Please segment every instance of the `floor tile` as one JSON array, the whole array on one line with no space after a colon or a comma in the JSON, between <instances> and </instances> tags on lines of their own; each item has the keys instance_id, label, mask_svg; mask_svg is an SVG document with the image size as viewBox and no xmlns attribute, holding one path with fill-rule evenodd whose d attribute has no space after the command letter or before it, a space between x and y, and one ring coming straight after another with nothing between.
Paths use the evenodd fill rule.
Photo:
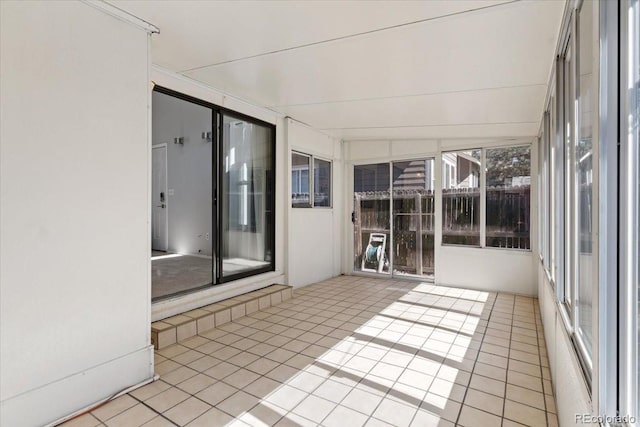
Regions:
<instances>
[{"instance_id":1,"label":"floor tile","mask_svg":"<svg viewBox=\"0 0 640 427\"><path fill-rule=\"evenodd\" d=\"M322 422L323 426L330 427L339 427L350 426L356 427L363 426L367 421L369 417L367 415L344 406L338 405Z\"/></svg>"},{"instance_id":2,"label":"floor tile","mask_svg":"<svg viewBox=\"0 0 640 427\"><path fill-rule=\"evenodd\" d=\"M378 404L382 401L383 397L382 395L378 395L359 389L352 389L349 393L340 403L343 406L365 414L371 414L377 408Z\"/></svg>"},{"instance_id":3,"label":"floor tile","mask_svg":"<svg viewBox=\"0 0 640 427\"><path fill-rule=\"evenodd\" d=\"M503 412L504 401L505 400L497 396L472 389L468 389L464 401L464 405L479 409L501 417Z\"/></svg>"},{"instance_id":4,"label":"floor tile","mask_svg":"<svg viewBox=\"0 0 640 427\"><path fill-rule=\"evenodd\" d=\"M237 389L220 381L219 381L197 393L196 396L200 399L211 405L216 405L238 391Z\"/></svg>"},{"instance_id":5,"label":"floor tile","mask_svg":"<svg viewBox=\"0 0 640 427\"><path fill-rule=\"evenodd\" d=\"M325 417L336 407L336 403L327 400L313 395L309 395L300 402L292 411L294 413L316 422L320 424Z\"/></svg>"},{"instance_id":6,"label":"floor tile","mask_svg":"<svg viewBox=\"0 0 640 427\"><path fill-rule=\"evenodd\" d=\"M176 424L196 426L278 426L390 425L439 426L500 425L504 407L504 426L527 422L517 414L525 413L531 420L548 422L544 408L549 410L549 425L557 425L547 356L535 298L443 287L425 283L341 276L297 289L293 299L250 314L155 353L156 371L162 379L130 393L175 419ZM119 402L102 415L111 418L137 406L137 402ZM149 422L164 425L168 420L155 415Z\"/></svg>"},{"instance_id":7,"label":"floor tile","mask_svg":"<svg viewBox=\"0 0 640 427\"><path fill-rule=\"evenodd\" d=\"M304 398L308 396L308 393L287 385L283 385L266 397L264 401L268 402L279 407L290 411L301 402Z\"/></svg>"},{"instance_id":8,"label":"floor tile","mask_svg":"<svg viewBox=\"0 0 640 427\"><path fill-rule=\"evenodd\" d=\"M258 404L260 400L242 391L238 391L220 403L215 406L228 414L237 417L251 409Z\"/></svg>"},{"instance_id":9,"label":"floor tile","mask_svg":"<svg viewBox=\"0 0 640 427\"><path fill-rule=\"evenodd\" d=\"M413 406L403 404L387 398L384 398L372 415L373 417L398 427L409 426L417 410L417 408Z\"/></svg>"},{"instance_id":10,"label":"floor tile","mask_svg":"<svg viewBox=\"0 0 640 427\"><path fill-rule=\"evenodd\" d=\"M136 427L144 424L157 416L158 414L143 404L137 404L132 407L110 419L105 422L108 427Z\"/></svg>"},{"instance_id":11,"label":"floor tile","mask_svg":"<svg viewBox=\"0 0 640 427\"><path fill-rule=\"evenodd\" d=\"M133 397L139 400L144 401L166 390L172 386L159 379L159 381L155 381L148 384L132 391L133 392L128 393Z\"/></svg>"},{"instance_id":12,"label":"floor tile","mask_svg":"<svg viewBox=\"0 0 640 427\"><path fill-rule=\"evenodd\" d=\"M188 424L189 427L220 427L228 425L229 423L233 421L233 417L223 412L216 408L212 408Z\"/></svg>"},{"instance_id":13,"label":"floor tile","mask_svg":"<svg viewBox=\"0 0 640 427\"><path fill-rule=\"evenodd\" d=\"M194 397L190 397L190 398L182 402L165 412L163 415L167 418L179 425L185 425L209 410L211 406Z\"/></svg>"},{"instance_id":14,"label":"floor tile","mask_svg":"<svg viewBox=\"0 0 640 427\"><path fill-rule=\"evenodd\" d=\"M138 401L128 395L123 395L107 403L92 411L91 414L101 421L103 422L123 412L133 406L139 403Z\"/></svg>"},{"instance_id":15,"label":"floor tile","mask_svg":"<svg viewBox=\"0 0 640 427\"><path fill-rule=\"evenodd\" d=\"M190 395L179 389L174 387L172 387L147 400L145 403L147 405L156 411L161 413L169 409L179 403L187 399Z\"/></svg>"},{"instance_id":16,"label":"floor tile","mask_svg":"<svg viewBox=\"0 0 640 427\"><path fill-rule=\"evenodd\" d=\"M544 411L509 400L505 400L504 417L506 418L526 425L535 426L546 425L546 416Z\"/></svg>"},{"instance_id":17,"label":"floor tile","mask_svg":"<svg viewBox=\"0 0 640 427\"><path fill-rule=\"evenodd\" d=\"M94 427L102 424L100 420L99 420L91 414L87 413L61 424L61 427Z\"/></svg>"}]
</instances>

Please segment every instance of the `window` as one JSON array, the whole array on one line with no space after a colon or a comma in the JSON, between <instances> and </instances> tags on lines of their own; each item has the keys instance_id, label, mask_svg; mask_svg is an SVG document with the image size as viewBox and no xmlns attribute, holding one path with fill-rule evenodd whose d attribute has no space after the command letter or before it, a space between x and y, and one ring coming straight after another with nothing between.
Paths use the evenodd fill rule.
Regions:
<instances>
[{"instance_id":1,"label":"window","mask_svg":"<svg viewBox=\"0 0 640 427\"><path fill-rule=\"evenodd\" d=\"M573 14L558 58L556 70L556 88L557 99L555 114L551 109L550 128L558 126L556 141L552 145L551 180L553 184L551 266L563 323L571 337L587 381L591 384L592 368L593 338L594 296L597 292L598 272L597 259L594 255L597 226L594 220L594 212L597 208L594 202L594 160L593 127L595 102L592 63L594 58L593 37L594 2L584 1Z\"/></svg>"},{"instance_id":2,"label":"window","mask_svg":"<svg viewBox=\"0 0 640 427\"><path fill-rule=\"evenodd\" d=\"M554 242L555 258L553 275L557 288L559 300L567 307L566 314L572 316L571 304L572 305L571 273L570 240L569 232L571 228L570 207L569 174L571 169L570 156L572 145L573 126L572 91L573 80L572 73L572 37L567 37L565 47L557 65L558 102L557 119L559 130L554 149L555 156L555 171L554 230Z\"/></svg>"},{"instance_id":3,"label":"window","mask_svg":"<svg viewBox=\"0 0 640 427\"><path fill-rule=\"evenodd\" d=\"M539 163L538 171L539 179L539 247L540 255L543 261L544 268L549 271L550 266L549 211L550 194L549 165L551 125L550 114L548 109L543 116L543 125L542 134L539 143L539 153L538 157Z\"/></svg>"},{"instance_id":4,"label":"window","mask_svg":"<svg viewBox=\"0 0 640 427\"><path fill-rule=\"evenodd\" d=\"M222 240L220 250L219 268L225 281L273 269L275 215L273 211L274 201L274 132L272 128L238 118L223 113L223 123L221 151L220 157L224 163L224 168L221 172L221 220Z\"/></svg>"},{"instance_id":5,"label":"window","mask_svg":"<svg viewBox=\"0 0 640 427\"><path fill-rule=\"evenodd\" d=\"M543 241L545 242L543 255L544 261L544 266L549 274L553 279L553 227L552 223L553 203L553 170L554 172L552 155L553 145L556 137L555 96L555 81L552 85L552 90L549 99L546 126L546 132L544 156L544 168L543 166L544 175L543 179L545 192L544 196L543 205L544 212L543 217L544 234Z\"/></svg>"},{"instance_id":6,"label":"window","mask_svg":"<svg viewBox=\"0 0 640 427\"><path fill-rule=\"evenodd\" d=\"M595 291L594 285L597 281L594 271L595 258L593 252L594 241L593 216L594 205L593 200L593 145L592 141L593 101L592 43L593 29L593 2L585 1L576 15L577 27L576 50L579 54L576 59L576 101L577 111L576 136L572 156L574 164L574 176L572 181L574 209L573 214L574 237L573 241L576 283L575 292L577 337L585 354L587 365L591 366L593 327L593 295Z\"/></svg>"},{"instance_id":7,"label":"window","mask_svg":"<svg viewBox=\"0 0 640 427\"><path fill-rule=\"evenodd\" d=\"M531 170L530 147L511 147L486 149L486 246L493 247L523 249L530 249L530 237L529 233L530 217L530 188Z\"/></svg>"},{"instance_id":8,"label":"window","mask_svg":"<svg viewBox=\"0 0 640 427\"><path fill-rule=\"evenodd\" d=\"M292 153L292 202L292 207L311 207L310 188L311 184L310 182L311 156L296 153Z\"/></svg>"},{"instance_id":9,"label":"window","mask_svg":"<svg viewBox=\"0 0 640 427\"><path fill-rule=\"evenodd\" d=\"M640 138L640 2L636 0L627 0L620 3L621 40L620 53L620 84L621 88L620 113L622 120L620 143L620 248L619 278L621 295L620 314L620 368L623 378L620 387L621 405L620 414L636 417L636 426L640 424L640 242Z\"/></svg>"},{"instance_id":10,"label":"window","mask_svg":"<svg viewBox=\"0 0 640 427\"><path fill-rule=\"evenodd\" d=\"M464 151L446 152L442 154L443 168L443 186L442 203L443 209L442 230L442 244L480 246L480 194L481 150L474 149Z\"/></svg>"},{"instance_id":11,"label":"window","mask_svg":"<svg viewBox=\"0 0 640 427\"><path fill-rule=\"evenodd\" d=\"M331 207L331 162L322 159L314 158L314 207Z\"/></svg>"},{"instance_id":12,"label":"window","mask_svg":"<svg viewBox=\"0 0 640 427\"><path fill-rule=\"evenodd\" d=\"M296 152L292 152L291 193L292 207L297 208L324 207L331 207L331 190L332 170L330 161L321 159L311 155Z\"/></svg>"}]
</instances>

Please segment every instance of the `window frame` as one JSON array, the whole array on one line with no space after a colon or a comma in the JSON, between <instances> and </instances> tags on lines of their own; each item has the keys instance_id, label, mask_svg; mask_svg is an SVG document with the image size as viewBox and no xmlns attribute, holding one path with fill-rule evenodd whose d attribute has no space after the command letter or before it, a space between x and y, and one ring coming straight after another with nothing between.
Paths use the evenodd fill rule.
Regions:
<instances>
[{"instance_id":1,"label":"window frame","mask_svg":"<svg viewBox=\"0 0 640 427\"><path fill-rule=\"evenodd\" d=\"M581 331L581 314L580 301L581 297L580 274L580 254L581 250L580 237L580 223L579 182L577 178L577 148L581 133L580 129L582 122L580 98L581 93L580 78L580 65L582 61L580 50L581 43L592 43L592 36L589 40L581 41L580 27L582 18L581 12L585 2L581 1L576 8L574 16L574 37L573 94L572 98L574 124L571 153L571 165L572 207L571 212L572 232L572 268L573 278L571 282L573 299L573 324L574 336L579 352L579 357L591 385L593 373L593 361L596 335L594 318L597 311L597 290L592 283L591 292L592 310L588 315L593 318L591 326L592 344L588 345ZM596 151L598 142L593 132L597 127L593 125L596 118L592 108L591 118L592 134L592 174L597 174L597 155ZM599 259L597 252L593 254L593 248L597 248L598 231L596 215L596 222L592 222L592 236L594 240L592 247L592 253L595 260L591 266L592 272L597 271ZM591 188L592 196L592 204L597 204L598 196L596 182ZM593 21L593 10L592 15L587 17ZM598 278L596 272L591 278ZM587 60L592 61L593 54ZM592 98L591 100L592 107L594 104ZM597 286L597 279L594 284Z\"/></svg>"},{"instance_id":2,"label":"window frame","mask_svg":"<svg viewBox=\"0 0 640 427\"><path fill-rule=\"evenodd\" d=\"M558 127L555 148L556 161L553 165L553 174L556 178L553 213L556 223L554 241L556 245L551 255L555 282L556 301L562 322L574 348L588 391L592 392L598 344L597 321L592 324L592 342L589 347L580 333L579 320L578 263L579 254L578 197L576 174L576 150L579 127L581 123L578 106L580 53L578 49L579 45L579 16L583 2L578 0L569 12L570 16L562 38L556 65L556 123L563 125ZM596 280L592 292L592 318L597 319L600 311ZM595 171L599 160L596 152L599 148L599 143L594 132L592 134ZM598 182L593 181L594 206L598 206ZM598 219L593 224L595 240L594 247L598 247ZM597 272L601 261L597 256L593 268ZM592 115L592 123L596 118Z\"/></svg>"},{"instance_id":3,"label":"window frame","mask_svg":"<svg viewBox=\"0 0 640 427\"><path fill-rule=\"evenodd\" d=\"M639 74L640 54L636 51L640 46L640 0L621 0L619 9L620 71L619 116L620 131L619 186L620 201L619 210L619 258L618 262L619 274L619 306L618 313L619 335L619 364L620 380L618 385L619 401L618 412L623 416L635 416L635 423L628 422L629 425L640 425L640 333L639 329L640 303L640 250L638 243L640 236L640 192L638 185L640 178L640 98L640 88L633 81Z\"/></svg>"},{"instance_id":4,"label":"window frame","mask_svg":"<svg viewBox=\"0 0 640 427\"><path fill-rule=\"evenodd\" d=\"M290 207L294 209L333 209L333 195L334 191L333 166L333 160L325 157L307 153L295 149L291 149L289 157L291 161L293 154L309 158L309 203L294 205L292 198L293 183L290 181L290 189L289 193L290 201L291 199ZM315 159L329 163L329 202L328 206L315 206ZM293 164L291 167L291 172L293 172ZM290 175L290 180L292 179Z\"/></svg>"},{"instance_id":5,"label":"window frame","mask_svg":"<svg viewBox=\"0 0 640 427\"><path fill-rule=\"evenodd\" d=\"M529 231L528 229L530 243L528 249L500 247L492 246L487 245L486 229L487 217L486 209L487 203L486 199L487 189L486 181L487 167L486 154L487 150L515 148L518 147L525 147L529 150L530 160L530 180L535 166L532 161L533 142L516 142L518 143L500 144L496 144L477 147L465 148L459 148L448 150L443 150L440 155L441 170L443 179L440 184L441 192L445 189L445 183L450 175L446 172L449 166L453 171L454 166L443 156L448 153L454 153L480 150L480 174L477 187L480 193L479 214L479 245L446 243L441 239L440 246L481 249L513 251L526 253L535 251L531 242L533 238L531 227L533 208L531 202L531 184L530 182L529 205ZM458 184L456 178L456 182L450 181L446 187ZM440 214L443 215L444 203L441 203L441 207ZM441 232L444 236L444 225Z\"/></svg>"},{"instance_id":6,"label":"window frame","mask_svg":"<svg viewBox=\"0 0 640 427\"><path fill-rule=\"evenodd\" d=\"M333 206L333 162L320 156L312 156L312 169L313 175L312 179L313 187L312 208L320 208L331 209ZM316 161L326 162L329 166L329 202L327 206L321 205L316 205L316 181L315 177L316 173Z\"/></svg>"},{"instance_id":7,"label":"window frame","mask_svg":"<svg viewBox=\"0 0 640 427\"><path fill-rule=\"evenodd\" d=\"M291 208L313 208L313 166L313 157L308 154L292 150L291 155L291 161L294 155L296 155L307 158L308 164L309 165L308 172L308 177L309 199L308 203L300 203L294 204L292 196L293 194L293 172L295 171L292 160L291 173L291 189L290 193L291 201ZM299 180L301 180L301 172L305 169L299 169L300 175ZM300 181L300 187L302 182Z\"/></svg>"},{"instance_id":8,"label":"window frame","mask_svg":"<svg viewBox=\"0 0 640 427\"><path fill-rule=\"evenodd\" d=\"M152 90L161 93L186 101L212 109L213 140L212 159L212 225L213 237L212 250L214 259L211 284L153 300L151 304L185 294L194 294L202 290L245 278L271 272L276 270L276 244L277 220L278 208L276 204L276 195L277 181L279 176L276 169L276 132L277 128L275 124L206 101L160 85L154 85ZM269 197L264 199L269 203L270 220L264 224L269 228L272 237L269 246L264 248L270 252L270 263L263 267L228 275L223 275L223 258L222 254L223 236L223 211L226 207L226 203L223 199L224 176L223 151L224 130L223 121L224 116L230 117L270 129L269 145L271 152L271 185Z\"/></svg>"},{"instance_id":9,"label":"window frame","mask_svg":"<svg viewBox=\"0 0 640 427\"><path fill-rule=\"evenodd\" d=\"M447 190L451 186L457 186L458 182L457 175L458 175L457 164L453 165L451 162L444 158L444 155L450 153L457 153L471 151L480 151L480 156L479 181L477 186L480 197L479 204L478 227L478 237L479 241L477 245L449 243L444 242L445 231L443 222L441 234L441 246L459 247L466 248L483 248L484 224L484 218L483 216L484 208L483 185L485 173L483 173L484 167L484 163L483 158L484 148L480 147L474 147L472 148L463 148L459 149L442 151L440 155L440 161L442 165L446 165L441 170L447 184ZM445 186L443 181L440 185L441 209L440 214L444 219L444 194Z\"/></svg>"}]
</instances>

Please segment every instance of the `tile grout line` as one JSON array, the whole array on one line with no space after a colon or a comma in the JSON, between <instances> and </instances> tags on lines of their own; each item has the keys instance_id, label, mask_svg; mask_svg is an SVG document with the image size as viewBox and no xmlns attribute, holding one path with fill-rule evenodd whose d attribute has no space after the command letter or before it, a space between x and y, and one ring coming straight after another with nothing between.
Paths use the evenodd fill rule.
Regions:
<instances>
[{"instance_id":1,"label":"tile grout line","mask_svg":"<svg viewBox=\"0 0 640 427\"><path fill-rule=\"evenodd\" d=\"M286 310L291 310L298 314L300 313L304 313L305 309L297 310L293 307L288 307L284 308L277 306L273 306L268 309L275 309L273 313L265 311L259 313L265 313L257 318L250 315L245 316L241 319L248 319L250 318L254 320L252 323L248 324L233 321L223 325L222 327L233 324L235 323L239 328L228 330L220 328L220 330L224 332L224 334L213 339L198 334L195 336L200 336L206 340L207 342L197 347L190 347L183 345L178 342L177 345L181 345L185 350L183 352L171 357L161 356L168 360L170 360L174 363L180 367L185 367L196 372L194 376L200 374L208 377L218 382L224 382L224 378L219 379L212 377L197 369L192 368L184 363L176 362L173 357L178 357L183 354L192 350L203 356L188 363L192 363L206 356L212 357L210 353L205 353L197 348L211 342L215 342L221 344L222 348L229 347L238 350L239 354L246 352L259 357L259 359L264 358L272 361L278 364L275 369L283 365L296 369L300 372L304 372L304 371L291 365L287 365L287 361L299 355L314 358L318 361L320 356L309 356L303 353L302 352L312 346L316 346L324 348L326 352L331 351L333 347L328 348L324 345L316 344L324 338L330 338L340 341L353 336L354 330L350 331L348 327L345 329L341 328L347 323L354 324L359 324L361 327L367 325L368 322L375 318L376 314L388 307L389 307L395 302L400 300L394 297L394 292L389 292L378 298L371 298L371 295L367 296L366 301L363 308L360 306L356 308L352 307L355 305L360 305L355 300L349 305L339 305L340 311L331 311L331 316L335 316L335 314L342 314L349 319L347 320L340 320L340 326L333 326L325 325L325 322L332 319L332 317L324 317L322 311L319 311L307 317L303 320L298 321L312 324L315 326L309 327L305 326L306 329L299 329L302 333L295 337L296 338L286 335L282 335L283 331L277 332L271 332L268 330L276 326L285 326L281 322L291 316L283 316L281 313ZM279 345L273 345L275 349L266 354L282 349L283 349L293 352L292 356L282 361L270 359L264 355L252 353L249 350L261 344L265 344L267 340L260 342L258 339L256 343L246 349L236 347L233 345L250 337L250 336L260 332L265 332L273 335L267 339L275 337L284 337L288 339L287 343ZM345 288L344 284L337 285L343 289L339 291L332 293L330 300L333 301L340 301L353 300L357 292ZM304 303L304 307L314 307L313 301L320 300L320 297L313 296L314 294L310 292L300 295L300 298ZM233 362L230 362L217 358L221 363L224 362L229 363L237 368L235 372L242 369L256 374L261 377L265 377L269 372L273 371L273 369L263 374L262 373L253 371L249 368L247 368L248 364L242 366ZM367 340L365 346L373 341L373 339L378 337L394 324L398 320L391 320L382 329L375 326L371 326L379 331L368 342ZM444 312L440 317L437 323L432 326L433 328L437 328L442 322L448 313L450 313L453 306L452 304L448 308L440 307L434 307ZM239 339L229 344L225 344L216 340L230 334L237 335ZM295 351L284 348L287 344L294 341L306 344L305 347ZM311 333L321 337L321 338L316 339L311 343L299 339L300 336L307 333ZM405 301L404 303L409 306L396 316L401 316L413 312L409 311L416 301ZM491 306L487 320L487 324L494 314L493 310L497 301L497 294L491 302ZM431 295L438 298L434 304L436 304L444 298L449 298L458 299L458 298L443 294L433 294ZM347 357L341 366L354 358L359 353L357 352L353 353L343 352ZM375 362L374 366L379 363L390 363L382 360L385 356L384 355L379 358L374 359L364 356L360 356L366 358ZM478 348L470 373L473 374L477 362L479 357L480 349ZM323 326L330 329L329 331L324 333L312 331L319 326ZM350 392L338 402L332 402L339 406L342 404L351 391L354 391L354 386L350 386ZM487 326L484 326L484 330L481 336L480 345L483 343L487 335ZM449 345L448 350L449 353L455 343L455 339L451 342L440 341ZM246 328L253 330L250 335L247 335L245 330L243 333L238 333L238 331ZM462 407L469 387L469 383L467 383L461 405ZM402 337L406 337L411 329L405 329L398 341L402 339ZM297 389L302 391L306 394L305 399L309 396L313 396L313 390L309 392L305 390ZM456 335L458 335L466 322L462 322L462 325L457 326L457 330ZM188 378L175 385L167 383L171 386L180 389L179 384L190 379ZM330 376L322 379L324 381L314 388L315 391L321 384L332 378ZM340 339L335 333L341 334L337 331L341 331L347 335ZM399 318L400 321L404 321L410 323L417 323L413 320L409 319L403 319ZM395 347L391 346L386 349L385 355L392 351ZM403 374L408 369L408 364L403 366L397 365L403 368L402 370ZM384 386L387 390L383 399L390 395L389 387ZM368 415L368 421L372 418L377 419L373 415L363 414L364 416ZM435 379L442 368L442 362L436 373ZM412 355L412 360L416 358L417 353L406 353ZM404 295L411 293L411 289L403 289L403 291L407 291ZM512 321L513 323L513 314L515 310L515 303L512 307ZM397 379L394 379L392 387L396 384L400 384ZM387 283L379 288L387 287L394 284ZM361 374L360 379L357 384L361 384L364 378ZM333 411L335 408L331 411L323 418L323 422ZM317 316L324 320L317 321L308 319L315 319ZM260 326L251 326L258 322L260 322ZM195 397L195 395L189 392L185 392L189 395ZM395 330L391 330L389 331L398 333L401 331ZM369 371L364 373L364 377L371 371L372 367ZM514 330L511 322L510 327L510 331ZM292 409L289 413L297 415ZM292 325L289 329L298 329ZM415 419L417 412L413 415L412 420ZM216 406L203 401L205 403L214 407ZM439 355L440 358L446 358L446 355L444 356ZM471 316L470 311L465 316ZM243 391L243 389L238 389L234 394L238 391ZM480 320L482 320L482 314L480 314ZM431 334L424 339L427 340ZM255 408L255 406L250 409L247 412ZM353 410L361 414L363 413L355 410ZM382 307L385 303L387 307ZM287 383L282 383L278 381L281 385ZM460 411L459 413L457 419L460 417ZM345 312L350 312L349 314L345 314ZM541 356L539 352L539 361ZM457 384L454 379L453 383ZM323 301L327 301L326 297ZM335 350L339 352L343 350ZM297 375L295 375L290 378L293 378ZM197 400L202 400L196 397ZM377 408L379 406L380 402L376 407ZM504 403L503 405L503 412L504 410ZM420 407L418 404L418 411ZM279 420L283 419L281 416ZM272 320L266 320L272 318ZM232 373L226 376L232 375ZM352 408L346 407L352 410Z\"/></svg>"},{"instance_id":2,"label":"tile grout line","mask_svg":"<svg viewBox=\"0 0 640 427\"><path fill-rule=\"evenodd\" d=\"M505 374L505 393L503 401L502 418L503 423L505 418L506 413L507 391L508 385L509 367L511 356L511 349L513 333L513 324L515 312L516 299L514 295L513 302L511 314L511 319L509 335L509 343L507 359L507 364Z\"/></svg>"},{"instance_id":3,"label":"tile grout line","mask_svg":"<svg viewBox=\"0 0 640 427\"><path fill-rule=\"evenodd\" d=\"M484 326L484 332L482 333L482 337L480 341L480 346L478 349L478 354L475 359L471 372L471 377L469 383L465 389L464 396L463 394L460 410L456 418L455 425L459 425L460 417L462 413L463 407L464 409L464 404L475 369L481 349L480 349L485 338L489 322L491 318L499 293L496 292L490 309L488 318L486 319L487 325Z\"/></svg>"},{"instance_id":4,"label":"tile grout line","mask_svg":"<svg viewBox=\"0 0 640 427\"><path fill-rule=\"evenodd\" d=\"M135 397L136 396L128 395L131 397L135 400L155 413L162 418L170 422L172 425L176 426L178 425L164 415L156 410L152 407L147 404L143 401ZM155 417L150 420L146 422L148 422L156 418L157 417ZM166 409L168 410L172 408L173 407ZM178 402L181 403L183 402Z\"/></svg>"},{"instance_id":5,"label":"tile grout line","mask_svg":"<svg viewBox=\"0 0 640 427\"><path fill-rule=\"evenodd\" d=\"M228 375L222 379L218 379L210 376L202 372L197 371L200 373L211 378L216 380L216 382L222 382L226 384L228 383L224 382L224 378L225 378L233 374L233 373ZM207 402L201 400L201 399L194 395L185 391L185 392L206 404L213 407L215 407L218 405L211 405ZM274 325L278 324L267 320L266 319L272 316L268 316L267 318L263 319L259 319L259 321L264 321L273 325ZM167 359L172 361L177 364L184 366L190 369L193 369L191 368L178 362L176 362L172 359L171 358L167 358ZM380 302L386 300L383 298L379 298L376 303L373 304L368 307L371 307ZM278 367L285 364L285 362L296 356L292 356L292 357L288 359L283 362L276 362L280 364L279 365ZM220 402L218 402L218 404L223 402L229 398L237 393L238 392L236 392L224 399ZM338 313L342 313L345 310L351 309L347 307L349 306L345 306L343 310ZM233 334L233 332L225 331L227 330L221 329L226 332L225 336L226 335L229 334ZM259 329L253 328L251 329L256 329L258 332L263 331L265 331L265 329ZM226 346L230 346L233 347L233 343L229 344L226 344L220 343ZM169 384L172 386L184 391L185 390L180 389L177 385ZM183 402L180 402L167 409L168 410ZM251 371L261 376L261 377L267 375L260 374L256 372L252 371ZM204 353L200 351L193 349L201 354L209 355ZM296 388L298 387L290 386L309 394L310 394L303 390ZM255 408L259 403L250 408L249 411ZM238 367L238 365L234 365L233 363L229 362L225 362L233 365L233 366ZM358 315L354 315L350 320L353 320L354 317L358 317ZM221 326L227 325L234 322L229 322ZM275 351L280 348L282 348L282 346L278 347L275 348L277 349L272 351ZM233 417L234 418L238 418L228 413L227 414L229 415ZM340 293L336 293L337 296L342 293L344 292L338 292ZM250 327L252 326L243 325L243 327ZM306 332L304 333L312 331L310 329L305 331ZM323 335L323 337L329 337L329 335ZM211 341L220 342L213 339L213 340L209 339ZM314 345L318 345L314 343L315 344L309 344L309 346ZM246 369L243 367L239 367L239 369ZM334 331L340 328L333 328ZM270 372L277 368L276 366L275 368L269 371ZM257 343L256 346L257 346L262 343ZM299 352L298 352L295 354L303 354ZM317 389L321 384L320 384L315 388ZM276 336L280 334L272 334ZM280 383L281 385L285 385L284 383ZM331 348L330 347L327 351L331 350ZM348 321L343 322L347 324ZM186 351L180 354L182 354L186 352L190 350ZM266 355L262 356L260 357L266 357ZM232 387L236 388L235 386L231 385ZM285 411L287 409L281 408ZM363 309L359 312L362 313ZM247 350L240 350L243 351L249 351ZM173 357L179 356L179 353L178 355L177 355ZM243 391L239 389L238 389L238 391ZM308 322L311 323L316 323L314 322ZM212 358L213 356L208 355ZM204 338L208 339L209 338L203 337ZM190 347L182 346L188 348ZM323 334L319 334L317 335L321 335ZM294 339L290 339L290 341L292 340ZM251 348L255 347L255 346L251 347ZM287 366L289 366L290 365L285 365ZM220 410L223 412L225 411ZM293 413L296 415L298 414ZM224 335L222 335L220 338ZM234 347L234 348L238 349L235 347ZM251 370L247 369L248 370L250 371ZM282 419L282 418L283 417L279 418ZM284 310L279 310L282 311ZM247 317L249 316L244 316ZM319 325L321 324L316 324ZM273 359L268 359L271 360ZM224 362L226 361L221 361ZM290 412L292 411L287 411Z\"/></svg>"},{"instance_id":6,"label":"tile grout line","mask_svg":"<svg viewBox=\"0 0 640 427\"><path fill-rule=\"evenodd\" d=\"M538 330L538 318L536 314L536 304L534 301L534 320L536 328L536 340L538 344L538 358L540 369L540 376L542 387L542 394L544 409L545 418L545 422L548 427L549 424L549 414L547 406L547 401L545 388L544 383L544 376L542 362L542 355L540 349L540 338ZM538 307L538 316L541 316L541 314ZM545 354L546 352L546 341L544 341L545 345Z\"/></svg>"}]
</instances>

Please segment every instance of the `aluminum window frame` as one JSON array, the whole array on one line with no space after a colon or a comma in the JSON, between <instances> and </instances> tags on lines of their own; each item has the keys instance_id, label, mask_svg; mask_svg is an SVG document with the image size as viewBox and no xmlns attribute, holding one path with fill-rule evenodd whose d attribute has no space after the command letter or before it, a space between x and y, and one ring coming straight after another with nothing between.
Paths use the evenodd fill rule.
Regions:
<instances>
[{"instance_id":1,"label":"aluminum window frame","mask_svg":"<svg viewBox=\"0 0 640 427\"><path fill-rule=\"evenodd\" d=\"M333 209L334 182L333 175L334 170L333 167L333 160L325 157L307 153L293 149L290 152L290 160L293 154L309 158L309 203L294 205L292 198L292 190L289 195L291 202L290 207L296 209ZM330 190L329 199L329 206L315 206L315 159L329 163L329 179L330 181L329 186ZM291 181L291 190L293 189L293 185ZM293 164L292 166L291 172L293 172Z\"/></svg>"},{"instance_id":2,"label":"aluminum window frame","mask_svg":"<svg viewBox=\"0 0 640 427\"><path fill-rule=\"evenodd\" d=\"M450 165L449 161L444 158L444 154L480 150L480 173L478 187L480 193L479 236L480 240L478 245L466 245L462 244L446 243L441 239L440 246L467 248L483 249L503 251L532 252L535 250L532 242L534 237L531 229L533 208L531 201L533 187L530 182L529 207L529 249L515 248L510 248L490 246L486 244L486 232L487 214L486 210L487 202L487 187L486 183L487 167L486 154L487 150L504 149L522 147L526 147L529 151L530 158L529 175L531 180L534 169L533 156L533 143L519 142L520 143L499 144L468 148L458 148L451 150L443 150L440 157L442 177L446 179L445 166ZM441 182L440 186L441 194L441 199L443 196L442 192L445 188L445 182ZM441 204L440 214L443 215L444 204ZM457 185L457 182L454 184L450 181L450 185ZM444 227L442 233L444 235Z\"/></svg>"},{"instance_id":3,"label":"aluminum window frame","mask_svg":"<svg viewBox=\"0 0 640 427\"><path fill-rule=\"evenodd\" d=\"M574 40L573 89L573 105L574 127L571 152L571 171L572 207L571 211L572 235L572 269L573 321L574 339L578 348L579 357L590 385L592 383L593 369L597 335L596 327L598 310L597 297L599 253L593 249L598 247L598 232L597 211L592 222L592 237L594 241L592 245L592 252L593 260L591 267L592 272L591 297L592 303L591 312L586 315L591 317L591 346L587 343L581 327L581 313L580 302L581 296L580 281L580 223L579 182L577 178L577 147L581 134L580 128L582 123L580 100L581 93L580 80L580 64L583 63L580 53L580 44L589 43L593 45L593 19L596 12L595 5L591 15L586 17L592 21L592 33L588 40L581 40L580 31L584 1L580 1L577 5L574 16ZM598 165L599 157L597 151L599 147L596 123L597 117L593 108L591 113L592 141L592 207L597 206L598 196ZM591 104L596 105L593 101L596 80L592 81L593 86ZM585 58L593 64L593 52L591 58ZM595 75L594 69L591 75Z\"/></svg>"},{"instance_id":4,"label":"aluminum window frame","mask_svg":"<svg viewBox=\"0 0 640 427\"><path fill-rule=\"evenodd\" d=\"M639 306L640 302L640 250L638 243L640 236L640 192L638 185L640 178L640 127L638 122L640 118L640 89L636 80L639 74L640 55L637 51L640 47L640 2L636 0L621 0L619 14L620 66L619 83L620 149L619 178L620 186L619 225L620 231L619 248L619 308L618 312L619 332L619 370L620 374L618 412L622 417L635 417L635 424L628 420L627 425L639 425L640 409L640 381L639 376L640 364L639 360L640 356Z\"/></svg>"},{"instance_id":5,"label":"aluminum window frame","mask_svg":"<svg viewBox=\"0 0 640 427\"><path fill-rule=\"evenodd\" d=\"M308 170L308 177L309 199L309 203L300 203L294 204L292 196L293 191L290 192L289 196L291 199L291 208L301 208L305 209L314 207L313 206L313 157L309 154L304 153L292 150L290 158L292 162L291 167L291 172L290 176L291 182L291 191L293 188L293 174L294 170L293 161L293 156L296 155L307 158L309 167ZM300 173L303 169L300 169ZM300 175L301 178L301 172Z\"/></svg>"}]
</instances>

